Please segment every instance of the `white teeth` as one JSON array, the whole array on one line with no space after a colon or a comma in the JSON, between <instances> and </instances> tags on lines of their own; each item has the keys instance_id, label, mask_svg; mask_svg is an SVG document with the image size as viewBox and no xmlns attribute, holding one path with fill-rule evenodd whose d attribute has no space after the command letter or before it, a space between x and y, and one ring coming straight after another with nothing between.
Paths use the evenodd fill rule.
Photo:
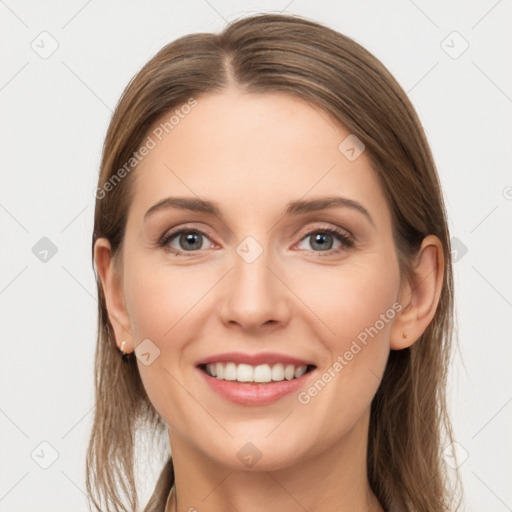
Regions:
<instances>
[{"instance_id":1,"label":"white teeth","mask_svg":"<svg viewBox=\"0 0 512 512\"><path fill-rule=\"evenodd\" d=\"M236 380L237 376L237 369L235 364L231 362L226 364L224 368L223 379L226 380Z\"/></svg>"},{"instance_id":2,"label":"white teeth","mask_svg":"<svg viewBox=\"0 0 512 512\"><path fill-rule=\"evenodd\" d=\"M273 381L280 381L284 380L284 369L283 364L279 363L276 364L272 366L271 375Z\"/></svg>"},{"instance_id":3,"label":"white teeth","mask_svg":"<svg viewBox=\"0 0 512 512\"><path fill-rule=\"evenodd\" d=\"M295 378L300 378L306 372L307 368L308 367L304 365L304 366L297 367L295 370L294 375Z\"/></svg>"},{"instance_id":4,"label":"white teeth","mask_svg":"<svg viewBox=\"0 0 512 512\"><path fill-rule=\"evenodd\" d=\"M292 380L294 377L295 368L294 365L287 365L285 368L284 372L284 376L286 380Z\"/></svg>"},{"instance_id":5,"label":"white teeth","mask_svg":"<svg viewBox=\"0 0 512 512\"><path fill-rule=\"evenodd\" d=\"M278 363L272 365L266 364L255 366L247 364L241 364L237 365L232 362L223 363L219 362L206 365L206 371L209 375L218 379L242 382L250 382L265 383L275 381L291 380L295 378L299 378L305 374L307 369L307 365L297 366L290 364L285 365Z\"/></svg>"},{"instance_id":6,"label":"white teeth","mask_svg":"<svg viewBox=\"0 0 512 512\"><path fill-rule=\"evenodd\" d=\"M270 382L272 379L272 372L269 365L267 364L262 364L264 365L259 365L254 368L254 382L259 382L261 383L266 382Z\"/></svg>"},{"instance_id":7,"label":"white teeth","mask_svg":"<svg viewBox=\"0 0 512 512\"><path fill-rule=\"evenodd\" d=\"M247 364L239 364L237 368L237 380L240 382L253 382L254 380L253 376L254 372L252 366Z\"/></svg>"}]
</instances>

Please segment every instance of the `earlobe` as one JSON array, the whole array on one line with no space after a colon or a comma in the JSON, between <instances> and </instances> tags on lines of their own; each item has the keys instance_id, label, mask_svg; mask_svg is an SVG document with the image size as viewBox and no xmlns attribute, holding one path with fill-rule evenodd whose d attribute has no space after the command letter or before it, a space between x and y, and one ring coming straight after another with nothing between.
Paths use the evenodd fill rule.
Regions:
<instances>
[{"instance_id":1,"label":"earlobe","mask_svg":"<svg viewBox=\"0 0 512 512\"><path fill-rule=\"evenodd\" d=\"M103 289L110 322L114 330L115 336L115 341L119 349L126 353L134 352L130 323L124 300L121 277L114 267L113 261L111 255L111 249L109 241L105 238L100 238L95 242L94 249L94 257L95 267ZM120 345L124 341L123 347Z\"/></svg>"},{"instance_id":2,"label":"earlobe","mask_svg":"<svg viewBox=\"0 0 512 512\"><path fill-rule=\"evenodd\" d=\"M442 244L438 237L429 234L423 241L417 256L413 263L413 272L414 278L403 286L400 293L399 302L402 306L402 310L396 318L391 331L391 342L390 349L399 350L410 346L419 339L432 320L438 305L442 289L444 274L444 253Z\"/></svg>"}]
</instances>

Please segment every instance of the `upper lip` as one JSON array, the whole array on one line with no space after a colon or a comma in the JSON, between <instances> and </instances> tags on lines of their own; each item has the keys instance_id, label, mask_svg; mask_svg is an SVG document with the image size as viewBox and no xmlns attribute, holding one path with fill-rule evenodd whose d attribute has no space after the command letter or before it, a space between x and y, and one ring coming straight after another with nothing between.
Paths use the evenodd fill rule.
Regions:
<instances>
[{"instance_id":1,"label":"upper lip","mask_svg":"<svg viewBox=\"0 0 512 512\"><path fill-rule=\"evenodd\" d=\"M263 364L274 364L279 363L288 364L292 364L296 366L308 365L315 366L314 363L298 358L283 354L269 352L265 352L253 354L238 352L230 352L217 354L204 358L197 362L197 366L219 362L233 362L236 364L247 364L255 366Z\"/></svg>"}]
</instances>

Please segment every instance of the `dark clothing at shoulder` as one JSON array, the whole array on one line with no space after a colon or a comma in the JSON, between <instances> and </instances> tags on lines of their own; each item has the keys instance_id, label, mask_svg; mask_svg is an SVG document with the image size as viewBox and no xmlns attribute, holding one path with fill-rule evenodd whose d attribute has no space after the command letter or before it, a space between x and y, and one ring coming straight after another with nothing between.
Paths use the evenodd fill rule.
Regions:
<instances>
[{"instance_id":1,"label":"dark clothing at shoulder","mask_svg":"<svg viewBox=\"0 0 512 512\"><path fill-rule=\"evenodd\" d=\"M174 482L174 471L171 457L170 457L161 472L154 490L152 496L143 510L143 512L164 512L167 499Z\"/></svg>"}]
</instances>

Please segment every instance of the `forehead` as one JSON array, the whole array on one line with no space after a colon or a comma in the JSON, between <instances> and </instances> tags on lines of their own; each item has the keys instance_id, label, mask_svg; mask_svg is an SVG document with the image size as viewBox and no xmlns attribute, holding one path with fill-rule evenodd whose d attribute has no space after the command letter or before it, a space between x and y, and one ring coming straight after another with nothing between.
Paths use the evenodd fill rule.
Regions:
<instances>
[{"instance_id":1,"label":"forehead","mask_svg":"<svg viewBox=\"0 0 512 512\"><path fill-rule=\"evenodd\" d=\"M363 203L372 212L372 216L386 220L388 214L383 193L367 156L364 152L355 160L350 161L338 147L350 134L347 130L336 124L318 107L299 98L281 93L255 94L229 90L220 94L209 94L196 98L197 104L169 121L175 109L161 117L147 133L155 145L142 160L134 172L137 176L132 209L139 218L156 202L168 196L187 196L213 200L236 216L239 211L258 213L262 209L281 208L290 201L311 196L341 195Z\"/></svg>"}]
</instances>

